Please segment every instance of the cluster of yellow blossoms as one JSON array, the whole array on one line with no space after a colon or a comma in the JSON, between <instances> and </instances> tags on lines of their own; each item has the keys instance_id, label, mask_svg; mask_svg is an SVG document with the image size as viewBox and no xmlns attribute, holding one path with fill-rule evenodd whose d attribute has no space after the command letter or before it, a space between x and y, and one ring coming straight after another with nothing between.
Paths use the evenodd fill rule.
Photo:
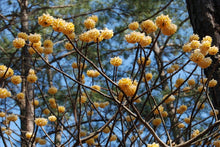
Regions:
<instances>
[{"instance_id":1,"label":"cluster of yellow blossoms","mask_svg":"<svg viewBox=\"0 0 220 147\"><path fill-rule=\"evenodd\" d=\"M113 36L113 30L110 30L106 28L102 29L104 30L99 30L95 28L90 30L89 30L86 32L82 33L79 37L79 38L81 41L86 42L88 43L93 41L96 42L100 42L104 39L111 39Z\"/></svg>"},{"instance_id":2,"label":"cluster of yellow blossoms","mask_svg":"<svg viewBox=\"0 0 220 147\"><path fill-rule=\"evenodd\" d=\"M34 70L32 68L31 70L30 68L29 73L27 77L27 81L31 83L37 82L35 81L38 79L36 75Z\"/></svg>"},{"instance_id":3,"label":"cluster of yellow blossoms","mask_svg":"<svg viewBox=\"0 0 220 147\"><path fill-rule=\"evenodd\" d=\"M11 96L11 92L9 91L5 88L0 88L0 98L3 99L7 97L10 97Z\"/></svg>"},{"instance_id":4,"label":"cluster of yellow blossoms","mask_svg":"<svg viewBox=\"0 0 220 147\"><path fill-rule=\"evenodd\" d=\"M112 65L117 67L121 65L122 63L122 59L119 57L113 57L115 58L111 58L110 62Z\"/></svg>"},{"instance_id":5,"label":"cluster of yellow blossoms","mask_svg":"<svg viewBox=\"0 0 220 147\"><path fill-rule=\"evenodd\" d=\"M140 26L142 30L142 32L144 32L147 34L149 34L154 32L158 29L156 28L160 28L162 33L169 36L174 34L176 32L177 28L177 26L171 22L171 20L168 15L163 15L163 14L157 17L156 18L155 23L151 20L146 20L142 22ZM145 47L151 44L152 40L153 39L149 36L145 36L145 35L146 34L135 31L136 30L139 28L139 23L137 22L133 22L129 24L128 27L131 31L132 30L134 31L129 34L125 35L125 38L128 43L138 43L143 47Z\"/></svg>"},{"instance_id":6,"label":"cluster of yellow blossoms","mask_svg":"<svg viewBox=\"0 0 220 147\"><path fill-rule=\"evenodd\" d=\"M147 144L147 147L159 147L159 144L154 143L152 144Z\"/></svg>"},{"instance_id":7,"label":"cluster of yellow blossoms","mask_svg":"<svg viewBox=\"0 0 220 147\"><path fill-rule=\"evenodd\" d=\"M14 75L14 71L9 67L7 67L4 65L0 65L0 78L1 78L5 77L3 78L5 79Z\"/></svg>"},{"instance_id":8,"label":"cluster of yellow blossoms","mask_svg":"<svg viewBox=\"0 0 220 147\"><path fill-rule=\"evenodd\" d=\"M43 126L47 125L47 121L48 123L47 119L43 118L36 118L35 120L35 124L38 126Z\"/></svg>"},{"instance_id":9,"label":"cluster of yellow blossoms","mask_svg":"<svg viewBox=\"0 0 220 147\"><path fill-rule=\"evenodd\" d=\"M94 78L99 76L101 74L96 70L87 70L87 76L90 77Z\"/></svg>"},{"instance_id":10,"label":"cluster of yellow blossoms","mask_svg":"<svg viewBox=\"0 0 220 147\"><path fill-rule=\"evenodd\" d=\"M212 38L209 36L204 36L201 42L199 40L199 36L196 34L192 34L194 35L191 35L188 43L184 44L183 48L182 48L184 52L190 52L192 51L190 58L190 60L197 64L202 68L206 68L210 66L212 62L212 59L209 57L205 57L207 54L212 55L216 55L218 53L219 49L215 46L211 46L212 42Z\"/></svg>"},{"instance_id":11,"label":"cluster of yellow blossoms","mask_svg":"<svg viewBox=\"0 0 220 147\"><path fill-rule=\"evenodd\" d=\"M136 84L135 82L131 82L133 81L129 78L123 78L119 80L118 85L123 91L126 95L131 97L135 94L137 85Z\"/></svg>"}]
</instances>

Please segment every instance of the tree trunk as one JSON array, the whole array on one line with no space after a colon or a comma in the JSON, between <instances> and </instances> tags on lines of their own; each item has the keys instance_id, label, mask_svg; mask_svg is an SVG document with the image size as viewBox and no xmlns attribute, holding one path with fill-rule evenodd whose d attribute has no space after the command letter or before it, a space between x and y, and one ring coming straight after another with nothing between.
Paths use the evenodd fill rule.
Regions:
<instances>
[{"instance_id":1,"label":"tree trunk","mask_svg":"<svg viewBox=\"0 0 220 147\"><path fill-rule=\"evenodd\" d=\"M21 134L24 138L21 139L21 146L25 146L27 147L31 146L31 142L28 142L25 136L26 132L33 132L34 128L34 122L33 124L34 118L34 108L32 104L33 99L34 95L33 90L33 86L32 84L27 82L27 76L30 68L31 62L31 58L30 53L29 55L26 45L23 49L22 47L22 68L21 75L23 76L22 83L22 92L26 93L25 94L25 100L21 101L20 102L19 107L20 105L20 112L22 117L20 118L21 120ZM20 4L21 14L20 12L21 18L21 31L27 33L27 35L29 31L28 28L28 0L23 0L19 2L21 3Z\"/></svg>"},{"instance_id":2,"label":"tree trunk","mask_svg":"<svg viewBox=\"0 0 220 147\"><path fill-rule=\"evenodd\" d=\"M211 36L213 41L212 44L220 48L220 1L218 0L186 0L188 12L189 12L190 20L193 27L194 33L198 34L201 38L207 35ZM220 111L220 65L215 65L217 60L218 60L218 55L214 56L211 56L212 60L213 60L212 64L209 68L205 69L205 73L206 77L210 77L216 79L218 82L217 86L213 88L210 88L209 92L213 102L215 109L217 109ZM211 72L215 66L216 66L213 73Z\"/></svg>"}]
</instances>

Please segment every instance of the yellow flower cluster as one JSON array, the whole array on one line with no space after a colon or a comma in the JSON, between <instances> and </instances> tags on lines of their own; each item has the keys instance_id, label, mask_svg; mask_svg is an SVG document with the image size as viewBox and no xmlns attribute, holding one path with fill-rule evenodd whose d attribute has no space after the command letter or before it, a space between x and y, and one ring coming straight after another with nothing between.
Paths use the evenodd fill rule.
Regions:
<instances>
[{"instance_id":1,"label":"yellow flower cluster","mask_svg":"<svg viewBox=\"0 0 220 147\"><path fill-rule=\"evenodd\" d=\"M186 126L182 123L180 123L179 125L178 123L178 128L184 128Z\"/></svg>"},{"instance_id":2,"label":"yellow flower cluster","mask_svg":"<svg viewBox=\"0 0 220 147\"><path fill-rule=\"evenodd\" d=\"M5 88L0 88L0 98L3 99L7 97L10 97L11 95L11 93Z\"/></svg>"},{"instance_id":3,"label":"yellow flower cluster","mask_svg":"<svg viewBox=\"0 0 220 147\"><path fill-rule=\"evenodd\" d=\"M197 107L199 109L204 109L205 105L204 103L198 102Z\"/></svg>"},{"instance_id":4,"label":"yellow flower cluster","mask_svg":"<svg viewBox=\"0 0 220 147\"><path fill-rule=\"evenodd\" d=\"M165 102L165 103L169 103L175 100L175 97L172 95L171 95L167 98L168 95L164 95L163 100L166 99Z\"/></svg>"},{"instance_id":5,"label":"yellow flower cluster","mask_svg":"<svg viewBox=\"0 0 220 147\"><path fill-rule=\"evenodd\" d=\"M190 52L193 48L194 50L190 56L190 60L196 63L197 64L202 68L206 68L210 66L212 62L212 59L209 57L205 57L207 54L212 55L216 55L219 51L218 47L214 46L211 46L212 40L213 39L209 36L204 36L201 42L199 40L199 36L196 34L194 34L190 36L189 42L184 45L183 47L183 51L186 52Z\"/></svg>"},{"instance_id":6,"label":"yellow flower cluster","mask_svg":"<svg viewBox=\"0 0 220 147\"><path fill-rule=\"evenodd\" d=\"M79 99L78 97L78 102L80 99L80 103L82 103L82 104L86 102L87 98L86 96L82 95Z\"/></svg>"},{"instance_id":7,"label":"yellow flower cluster","mask_svg":"<svg viewBox=\"0 0 220 147\"><path fill-rule=\"evenodd\" d=\"M122 59L118 57L113 57L115 58L111 58L110 62L112 65L117 67L121 65L122 63Z\"/></svg>"},{"instance_id":8,"label":"yellow flower cluster","mask_svg":"<svg viewBox=\"0 0 220 147\"><path fill-rule=\"evenodd\" d=\"M48 91L49 94L53 94L52 95L57 93L57 88L53 86L49 88Z\"/></svg>"},{"instance_id":9,"label":"yellow flower cluster","mask_svg":"<svg viewBox=\"0 0 220 147\"><path fill-rule=\"evenodd\" d=\"M29 138L30 140L31 136L33 136L31 132L27 132L25 135L28 140Z\"/></svg>"},{"instance_id":10,"label":"yellow flower cluster","mask_svg":"<svg viewBox=\"0 0 220 147\"><path fill-rule=\"evenodd\" d=\"M177 26L171 22L171 20L168 15L163 15L163 14L159 16L158 16L155 21L155 22L157 26L158 27L160 28L162 33L165 35L169 36L174 34L176 32L177 28Z\"/></svg>"},{"instance_id":11,"label":"yellow flower cluster","mask_svg":"<svg viewBox=\"0 0 220 147\"><path fill-rule=\"evenodd\" d=\"M111 136L109 141L115 141L117 138L117 136L115 135L113 135Z\"/></svg>"},{"instance_id":12,"label":"yellow flower cluster","mask_svg":"<svg viewBox=\"0 0 220 147\"><path fill-rule=\"evenodd\" d=\"M155 32L157 29L157 27L154 22L150 20L145 20L147 21L143 21L141 24L141 29L148 34Z\"/></svg>"},{"instance_id":13,"label":"yellow flower cluster","mask_svg":"<svg viewBox=\"0 0 220 147\"><path fill-rule=\"evenodd\" d=\"M198 129L196 131L195 129L191 135L192 138L196 137L200 132Z\"/></svg>"},{"instance_id":14,"label":"yellow flower cluster","mask_svg":"<svg viewBox=\"0 0 220 147\"><path fill-rule=\"evenodd\" d=\"M20 38L24 39L26 42L28 38L28 35L26 33L22 32L21 32L17 34L17 37Z\"/></svg>"},{"instance_id":15,"label":"yellow flower cluster","mask_svg":"<svg viewBox=\"0 0 220 147\"><path fill-rule=\"evenodd\" d=\"M57 106L56 102L54 98L50 98L49 101L51 107L53 108L57 108Z\"/></svg>"},{"instance_id":16,"label":"yellow flower cluster","mask_svg":"<svg viewBox=\"0 0 220 147\"><path fill-rule=\"evenodd\" d=\"M215 87L217 84L217 80L212 79L212 80L209 81L208 86L209 87Z\"/></svg>"},{"instance_id":17,"label":"yellow flower cluster","mask_svg":"<svg viewBox=\"0 0 220 147\"><path fill-rule=\"evenodd\" d=\"M90 77L94 78L99 76L101 74L96 70L87 70L87 76Z\"/></svg>"},{"instance_id":18,"label":"yellow flower cluster","mask_svg":"<svg viewBox=\"0 0 220 147\"><path fill-rule=\"evenodd\" d=\"M191 79L187 81L188 85L193 86L191 85L195 85L195 80L193 79Z\"/></svg>"},{"instance_id":19,"label":"yellow flower cluster","mask_svg":"<svg viewBox=\"0 0 220 147\"><path fill-rule=\"evenodd\" d=\"M21 77L19 76L15 76L15 75L11 77L11 82L16 85L21 83L22 81Z\"/></svg>"},{"instance_id":20,"label":"yellow flower cluster","mask_svg":"<svg viewBox=\"0 0 220 147\"><path fill-rule=\"evenodd\" d=\"M213 142L213 145L216 147L220 147L220 140L217 140Z\"/></svg>"},{"instance_id":21,"label":"yellow flower cluster","mask_svg":"<svg viewBox=\"0 0 220 147\"><path fill-rule=\"evenodd\" d=\"M36 100L32 101L32 105L37 106L39 105L39 101L35 99Z\"/></svg>"},{"instance_id":22,"label":"yellow flower cluster","mask_svg":"<svg viewBox=\"0 0 220 147\"><path fill-rule=\"evenodd\" d=\"M41 35L39 34L33 33L35 34L30 34L28 37L29 41L32 43L38 43L41 39Z\"/></svg>"},{"instance_id":23,"label":"yellow flower cluster","mask_svg":"<svg viewBox=\"0 0 220 147\"><path fill-rule=\"evenodd\" d=\"M109 30L106 28L102 30L99 30L95 28L93 29L92 29L86 32L82 33L79 37L80 40L84 42L88 42L87 43L92 41L97 42L97 41L100 42L104 39L108 39L112 38L113 35L113 31L111 30Z\"/></svg>"},{"instance_id":24,"label":"yellow flower cluster","mask_svg":"<svg viewBox=\"0 0 220 147\"><path fill-rule=\"evenodd\" d=\"M126 95L131 97L135 94L137 86L133 83L132 82L130 78L123 78L119 80L118 85L123 91Z\"/></svg>"},{"instance_id":25,"label":"yellow flower cluster","mask_svg":"<svg viewBox=\"0 0 220 147\"><path fill-rule=\"evenodd\" d=\"M100 108L104 108L109 105L109 102L102 102L104 103L100 103L99 106Z\"/></svg>"},{"instance_id":26,"label":"yellow flower cluster","mask_svg":"<svg viewBox=\"0 0 220 147\"><path fill-rule=\"evenodd\" d=\"M60 113L64 113L65 111L65 107L63 106L58 106L58 112Z\"/></svg>"},{"instance_id":27,"label":"yellow flower cluster","mask_svg":"<svg viewBox=\"0 0 220 147\"><path fill-rule=\"evenodd\" d=\"M43 43L44 48L43 52L45 53L43 54L51 54L53 51L53 42L50 40L45 40Z\"/></svg>"},{"instance_id":28,"label":"yellow flower cluster","mask_svg":"<svg viewBox=\"0 0 220 147\"><path fill-rule=\"evenodd\" d=\"M50 110L47 108L43 110L43 114L47 115L50 114Z\"/></svg>"},{"instance_id":29,"label":"yellow flower cluster","mask_svg":"<svg viewBox=\"0 0 220 147\"><path fill-rule=\"evenodd\" d=\"M186 105L182 105L177 109L177 113L182 114L187 110L187 106Z\"/></svg>"},{"instance_id":30,"label":"yellow flower cluster","mask_svg":"<svg viewBox=\"0 0 220 147\"><path fill-rule=\"evenodd\" d=\"M184 118L184 122L188 124L190 123L190 118Z\"/></svg>"},{"instance_id":31,"label":"yellow flower cluster","mask_svg":"<svg viewBox=\"0 0 220 147\"><path fill-rule=\"evenodd\" d=\"M133 22L129 24L128 27L130 30L137 30L139 27L139 23L137 22Z\"/></svg>"},{"instance_id":32,"label":"yellow flower cluster","mask_svg":"<svg viewBox=\"0 0 220 147\"><path fill-rule=\"evenodd\" d=\"M159 144L154 143L152 144L147 144L147 147L159 147Z\"/></svg>"},{"instance_id":33,"label":"yellow flower cluster","mask_svg":"<svg viewBox=\"0 0 220 147\"><path fill-rule=\"evenodd\" d=\"M150 81L151 80L153 76L152 73L146 73L145 76L145 78L143 78L143 81L144 83L146 78L146 81Z\"/></svg>"},{"instance_id":34,"label":"yellow flower cluster","mask_svg":"<svg viewBox=\"0 0 220 147\"><path fill-rule=\"evenodd\" d=\"M31 83L37 82L35 81L38 79L33 69L31 69L30 68L29 73L27 77L27 81Z\"/></svg>"},{"instance_id":35,"label":"yellow flower cluster","mask_svg":"<svg viewBox=\"0 0 220 147\"><path fill-rule=\"evenodd\" d=\"M44 27L48 27L48 26L52 25L54 18L48 14L43 14L42 16L38 17L38 24L39 24Z\"/></svg>"},{"instance_id":36,"label":"yellow flower cluster","mask_svg":"<svg viewBox=\"0 0 220 147\"><path fill-rule=\"evenodd\" d=\"M43 118L36 118L35 120L35 124L38 126L43 126L47 125L47 121L48 123L47 119Z\"/></svg>"},{"instance_id":37,"label":"yellow flower cluster","mask_svg":"<svg viewBox=\"0 0 220 147\"><path fill-rule=\"evenodd\" d=\"M125 35L125 38L128 43L134 43L132 44L137 43L138 43L143 39L144 39L145 36L144 33L141 33L139 32L134 31L129 34Z\"/></svg>"},{"instance_id":38,"label":"yellow flower cluster","mask_svg":"<svg viewBox=\"0 0 220 147\"><path fill-rule=\"evenodd\" d=\"M87 66L86 64L83 65L83 63L80 63L80 65L77 65L77 63L75 62L72 63L72 68L78 68L78 66L80 66L81 70L84 66L84 70Z\"/></svg>"},{"instance_id":39,"label":"yellow flower cluster","mask_svg":"<svg viewBox=\"0 0 220 147\"><path fill-rule=\"evenodd\" d=\"M0 112L0 117L5 117L6 113L5 115L5 112Z\"/></svg>"},{"instance_id":40,"label":"yellow flower cluster","mask_svg":"<svg viewBox=\"0 0 220 147\"><path fill-rule=\"evenodd\" d=\"M154 110L154 114L157 115L158 115L160 111L161 114L164 110L164 107L160 105L161 106L157 107L159 108ZM156 107L155 105L154 108ZM159 110L159 111L158 112L158 110Z\"/></svg>"},{"instance_id":41,"label":"yellow flower cluster","mask_svg":"<svg viewBox=\"0 0 220 147\"><path fill-rule=\"evenodd\" d=\"M143 65L145 61L145 57L142 57L138 59L137 62L139 65ZM150 65L151 63L151 59L149 57L148 60L146 62L146 66Z\"/></svg>"},{"instance_id":42,"label":"yellow flower cluster","mask_svg":"<svg viewBox=\"0 0 220 147\"><path fill-rule=\"evenodd\" d=\"M7 67L4 65L0 65L0 78L2 78L4 76L5 79L14 75L14 71L9 67ZM7 72L6 73L6 71L7 71Z\"/></svg>"},{"instance_id":43,"label":"yellow flower cluster","mask_svg":"<svg viewBox=\"0 0 220 147\"><path fill-rule=\"evenodd\" d=\"M130 121L135 120L135 117L133 116L126 116L125 118L127 122L132 122Z\"/></svg>"},{"instance_id":44,"label":"yellow flower cluster","mask_svg":"<svg viewBox=\"0 0 220 147\"><path fill-rule=\"evenodd\" d=\"M17 115L13 114L11 114L7 116L7 120L10 121L16 121L18 119Z\"/></svg>"},{"instance_id":45,"label":"yellow flower cluster","mask_svg":"<svg viewBox=\"0 0 220 147\"><path fill-rule=\"evenodd\" d=\"M21 48L25 46L25 40L21 38L15 38L13 41L13 46L16 48Z\"/></svg>"},{"instance_id":46,"label":"yellow flower cluster","mask_svg":"<svg viewBox=\"0 0 220 147\"><path fill-rule=\"evenodd\" d=\"M212 116L214 116L214 114L218 115L219 113L219 112L216 108L213 113L213 110L211 110L209 114Z\"/></svg>"},{"instance_id":47,"label":"yellow flower cluster","mask_svg":"<svg viewBox=\"0 0 220 147\"><path fill-rule=\"evenodd\" d=\"M23 93L19 93L15 96L20 100L25 98L25 94Z\"/></svg>"},{"instance_id":48,"label":"yellow flower cluster","mask_svg":"<svg viewBox=\"0 0 220 147\"><path fill-rule=\"evenodd\" d=\"M66 42L65 45L64 45L67 50L72 50L73 48L72 44L70 42Z\"/></svg>"},{"instance_id":49,"label":"yellow flower cluster","mask_svg":"<svg viewBox=\"0 0 220 147\"><path fill-rule=\"evenodd\" d=\"M101 87L97 85L93 85L93 86L90 87L94 89L96 90L99 91L101 90ZM95 92L93 89L92 92Z\"/></svg>"},{"instance_id":50,"label":"yellow flower cluster","mask_svg":"<svg viewBox=\"0 0 220 147\"><path fill-rule=\"evenodd\" d=\"M161 119L159 118L155 118L154 120L153 118L152 124L155 126L159 126L161 123Z\"/></svg>"},{"instance_id":51,"label":"yellow flower cluster","mask_svg":"<svg viewBox=\"0 0 220 147\"><path fill-rule=\"evenodd\" d=\"M176 81L175 87L178 87L182 85L184 81L184 79L182 78L178 78Z\"/></svg>"}]
</instances>

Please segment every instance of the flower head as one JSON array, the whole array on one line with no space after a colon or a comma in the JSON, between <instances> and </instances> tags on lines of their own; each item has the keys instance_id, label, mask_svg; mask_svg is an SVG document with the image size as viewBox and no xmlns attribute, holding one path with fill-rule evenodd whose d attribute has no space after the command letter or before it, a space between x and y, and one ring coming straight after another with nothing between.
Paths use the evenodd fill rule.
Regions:
<instances>
[{"instance_id":1,"label":"flower head","mask_svg":"<svg viewBox=\"0 0 220 147\"><path fill-rule=\"evenodd\" d=\"M133 22L129 24L128 27L130 30L135 30L139 28L139 23L137 22Z\"/></svg>"},{"instance_id":2,"label":"flower head","mask_svg":"<svg viewBox=\"0 0 220 147\"><path fill-rule=\"evenodd\" d=\"M52 25L54 18L48 14L43 14L42 16L38 17L38 22L41 26L46 27L50 26L51 25Z\"/></svg>"},{"instance_id":3,"label":"flower head","mask_svg":"<svg viewBox=\"0 0 220 147\"><path fill-rule=\"evenodd\" d=\"M41 36L42 35L38 34L34 33L36 34L30 34L28 37L28 38L31 43L37 43L41 40Z\"/></svg>"},{"instance_id":4,"label":"flower head","mask_svg":"<svg viewBox=\"0 0 220 147\"><path fill-rule=\"evenodd\" d=\"M35 120L35 124L38 126L43 126L47 125L47 121L48 123L47 119L43 118L36 118Z\"/></svg>"},{"instance_id":5,"label":"flower head","mask_svg":"<svg viewBox=\"0 0 220 147\"><path fill-rule=\"evenodd\" d=\"M13 41L13 46L16 48L20 48L24 47L25 43L25 40L21 38L15 38Z\"/></svg>"},{"instance_id":6,"label":"flower head","mask_svg":"<svg viewBox=\"0 0 220 147\"><path fill-rule=\"evenodd\" d=\"M118 57L113 57L115 58L111 58L110 62L112 65L117 67L121 65L122 63L122 59Z\"/></svg>"},{"instance_id":7,"label":"flower head","mask_svg":"<svg viewBox=\"0 0 220 147\"><path fill-rule=\"evenodd\" d=\"M11 82L16 85L20 83L21 83L22 80L20 76L15 76L15 75L11 77Z\"/></svg>"},{"instance_id":8,"label":"flower head","mask_svg":"<svg viewBox=\"0 0 220 147\"><path fill-rule=\"evenodd\" d=\"M155 32L157 29L157 27L154 22L150 20L145 20L147 21L143 21L141 24L141 29L147 33L148 34Z\"/></svg>"},{"instance_id":9,"label":"flower head","mask_svg":"<svg viewBox=\"0 0 220 147\"><path fill-rule=\"evenodd\" d=\"M157 26L157 27L161 28L161 29L166 27L170 25L171 24L171 20L168 15L162 15L164 14L161 15L157 17L156 18L155 22Z\"/></svg>"}]
</instances>

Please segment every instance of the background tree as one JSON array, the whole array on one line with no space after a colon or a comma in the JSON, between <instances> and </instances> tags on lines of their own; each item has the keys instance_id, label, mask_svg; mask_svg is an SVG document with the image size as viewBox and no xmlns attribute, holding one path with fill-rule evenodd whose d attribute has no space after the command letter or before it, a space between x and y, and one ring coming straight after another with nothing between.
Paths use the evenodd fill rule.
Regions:
<instances>
[{"instance_id":1,"label":"background tree","mask_svg":"<svg viewBox=\"0 0 220 147\"><path fill-rule=\"evenodd\" d=\"M220 1L216 0L186 0L188 10L190 18L190 21L192 25L194 32L195 33L199 35L201 39L206 36L208 35L212 37L213 44L219 48L220 46L220 11L219 13L220 5ZM213 102L214 105L216 109L220 110L220 90L219 92L220 84L219 86L220 81L219 62L219 55L217 54L216 56L212 56L213 63L210 67L205 70L206 77L211 78L215 78L218 82L217 86L213 88L210 88L210 94L212 98ZM209 72L212 71L214 72Z\"/></svg>"}]
</instances>

